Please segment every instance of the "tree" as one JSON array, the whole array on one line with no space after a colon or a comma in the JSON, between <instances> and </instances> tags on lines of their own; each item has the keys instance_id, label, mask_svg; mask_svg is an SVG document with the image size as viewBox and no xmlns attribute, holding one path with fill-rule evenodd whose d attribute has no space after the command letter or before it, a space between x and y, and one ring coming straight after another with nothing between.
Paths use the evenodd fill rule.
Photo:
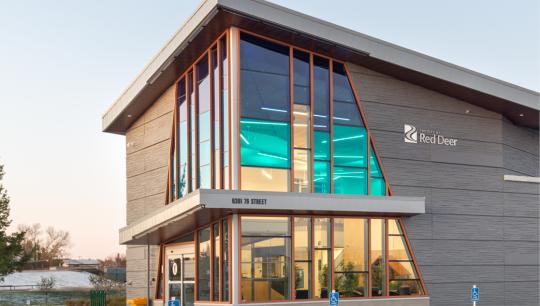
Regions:
<instances>
[{"instance_id":1,"label":"tree","mask_svg":"<svg viewBox=\"0 0 540 306\"><path fill-rule=\"evenodd\" d=\"M89 276L89 280L95 290L103 290L107 292L109 292L123 288L123 284L119 282L114 281L105 277L104 275L100 274L98 275L92 274Z\"/></svg>"},{"instance_id":2,"label":"tree","mask_svg":"<svg viewBox=\"0 0 540 306\"><path fill-rule=\"evenodd\" d=\"M56 280L55 278L51 276L52 277L41 277L40 281L36 284L39 286L40 290L45 292L45 302L47 306L48 304L48 292L52 289L53 289L56 284Z\"/></svg>"},{"instance_id":3,"label":"tree","mask_svg":"<svg viewBox=\"0 0 540 306\"><path fill-rule=\"evenodd\" d=\"M42 231L40 223L36 223L32 225L19 224L18 231L25 232L25 238L23 244L25 253L31 255L31 260L36 261L40 260L40 246Z\"/></svg>"},{"instance_id":4,"label":"tree","mask_svg":"<svg viewBox=\"0 0 540 306\"><path fill-rule=\"evenodd\" d=\"M117 253L116 256L109 256L107 257L103 260L99 260L100 265L100 269L103 270L107 267L126 267L126 258L124 254Z\"/></svg>"},{"instance_id":5,"label":"tree","mask_svg":"<svg viewBox=\"0 0 540 306\"><path fill-rule=\"evenodd\" d=\"M43 243L41 251L41 255L43 259L49 261L50 265L54 259L60 259L66 257L68 254L67 250L71 245L71 241L70 237L69 232L61 230L56 230L54 227L50 226L45 230L45 239Z\"/></svg>"},{"instance_id":6,"label":"tree","mask_svg":"<svg viewBox=\"0 0 540 306\"><path fill-rule=\"evenodd\" d=\"M3 280L3 276L7 275L15 271L20 271L29 258L29 256L25 254L23 243L25 235L24 231L15 232L11 234L7 234L7 229L11 223L9 217L10 211L9 204L10 200L6 190L1 183L4 175L3 165L0 165L0 280Z\"/></svg>"},{"instance_id":7,"label":"tree","mask_svg":"<svg viewBox=\"0 0 540 306\"><path fill-rule=\"evenodd\" d=\"M43 231L41 226L38 222L30 226L28 225L19 225L18 230L26 233L23 244L25 253L31 257L33 261L47 260L50 266L54 260L61 259L68 255L68 250L71 245L71 241L69 232L55 229L54 227L49 226Z\"/></svg>"}]
</instances>

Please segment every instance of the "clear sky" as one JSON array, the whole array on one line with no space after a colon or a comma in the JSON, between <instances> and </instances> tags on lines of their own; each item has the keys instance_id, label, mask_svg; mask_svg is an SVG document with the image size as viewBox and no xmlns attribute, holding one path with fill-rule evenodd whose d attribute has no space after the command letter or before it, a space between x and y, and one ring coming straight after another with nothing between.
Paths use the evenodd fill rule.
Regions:
<instances>
[{"instance_id":1,"label":"clear sky","mask_svg":"<svg viewBox=\"0 0 540 306\"><path fill-rule=\"evenodd\" d=\"M11 197L13 224L38 222L71 232L74 245L70 252L73 257L103 257L124 250L117 245L119 228L125 224L125 145L123 136L101 133L101 115L199 4L199 0L180 0L144 1L140 0L84 1L0 0L0 163L5 164L5 184ZM536 91L540 88L540 8L537 0L505 1L471 0L437 1L429 0L387 1L274 0L277 3L355 30Z\"/></svg>"}]
</instances>

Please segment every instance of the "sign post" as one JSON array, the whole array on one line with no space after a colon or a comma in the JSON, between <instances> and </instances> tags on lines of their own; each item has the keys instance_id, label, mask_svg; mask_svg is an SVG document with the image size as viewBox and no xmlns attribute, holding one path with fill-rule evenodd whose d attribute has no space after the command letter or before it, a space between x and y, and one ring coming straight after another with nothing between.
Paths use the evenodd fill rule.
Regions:
<instances>
[{"instance_id":1,"label":"sign post","mask_svg":"<svg viewBox=\"0 0 540 306\"><path fill-rule=\"evenodd\" d=\"M333 289L330 295L329 302L329 306L338 306L339 304L339 293L334 290Z\"/></svg>"},{"instance_id":2,"label":"sign post","mask_svg":"<svg viewBox=\"0 0 540 306\"><path fill-rule=\"evenodd\" d=\"M479 290L479 288L475 285L474 284L471 290L471 301L473 302L473 306L476 306L476 302L478 302L480 297Z\"/></svg>"}]
</instances>

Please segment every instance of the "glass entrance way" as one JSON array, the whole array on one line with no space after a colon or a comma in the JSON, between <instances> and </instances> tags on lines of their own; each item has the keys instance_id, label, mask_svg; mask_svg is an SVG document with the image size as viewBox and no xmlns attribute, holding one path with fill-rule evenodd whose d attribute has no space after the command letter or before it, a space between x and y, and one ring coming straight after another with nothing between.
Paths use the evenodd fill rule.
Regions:
<instances>
[{"instance_id":1,"label":"glass entrance way","mask_svg":"<svg viewBox=\"0 0 540 306\"><path fill-rule=\"evenodd\" d=\"M165 287L166 299L167 301L175 299L180 301L180 305L185 306L194 306L194 292L195 270L195 262L193 249L193 245L183 245L167 248L166 254L166 283Z\"/></svg>"}]
</instances>

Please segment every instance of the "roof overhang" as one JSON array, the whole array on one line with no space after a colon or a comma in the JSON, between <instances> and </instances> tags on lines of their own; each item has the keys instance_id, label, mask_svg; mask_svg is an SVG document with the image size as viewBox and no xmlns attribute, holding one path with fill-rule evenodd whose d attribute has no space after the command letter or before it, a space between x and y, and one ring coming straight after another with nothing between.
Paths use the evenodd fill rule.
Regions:
<instances>
[{"instance_id":1,"label":"roof overhang","mask_svg":"<svg viewBox=\"0 0 540 306\"><path fill-rule=\"evenodd\" d=\"M120 244L136 245L147 244L160 244L192 231L224 216L235 213L254 214L326 215L333 215L346 216L351 215L374 216L410 216L425 213L425 197L412 197L390 196L382 197L327 194L314 194L270 192L235 191L229 190L205 190L196 190L185 198L176 201L162 208L132 224L119 230Z\"/></svg>"},{"instance_id":2,"label":"roof overhang","mask_svg":"<svg viewBox=\"0 0 540 306\"><path fill-rule=\"evenodd\" d=\"M470 70L336 25L262 0L205 0L188 20L150 62L102 117L102 127L105 132L124 134L129 126L146 110L209 45L220 34L230 26L237 26L316 51L345 61L349 61L418 85L437 91L502 114L516 124L533 128L538 128L539 121L540 97L537 92L475 72Z\"/></svg>"}]
</instances>

